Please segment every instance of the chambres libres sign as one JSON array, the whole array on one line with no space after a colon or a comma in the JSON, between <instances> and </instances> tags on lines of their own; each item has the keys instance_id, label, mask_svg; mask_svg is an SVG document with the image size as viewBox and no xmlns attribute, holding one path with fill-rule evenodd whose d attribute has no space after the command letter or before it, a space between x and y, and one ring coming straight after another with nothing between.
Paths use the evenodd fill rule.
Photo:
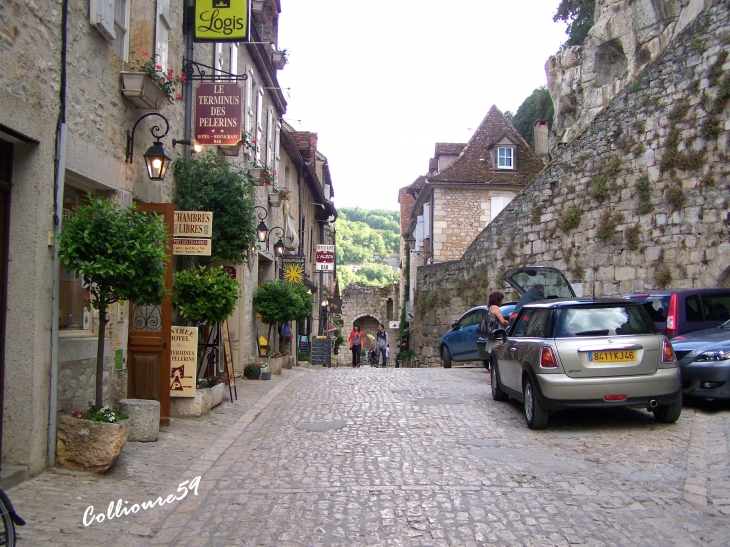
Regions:
<instances>
[{"instance_id":1,"label":"chambres libres sign","mask_svg":"<svg viewBox=\"0 0 730 547\"><path fill-rule=\"evenodd\" d=\"M241 124L242 116L243 88L235 83L200 83L196 89L195 104L195 140L202 145L213 146L217 145L234 146L241 140L242 134Z\"/></svg>"},{"instance_id":2,"label":"chambres libres sign","mask_svg":"<svg viewBox=\"0 0 730 547\"><path fill-rule=\"evenodd\" d=\"M248 41L249 37L250 5L250 0L195 0L194 42L235 42Z\"/></svg>"}]
</instances>

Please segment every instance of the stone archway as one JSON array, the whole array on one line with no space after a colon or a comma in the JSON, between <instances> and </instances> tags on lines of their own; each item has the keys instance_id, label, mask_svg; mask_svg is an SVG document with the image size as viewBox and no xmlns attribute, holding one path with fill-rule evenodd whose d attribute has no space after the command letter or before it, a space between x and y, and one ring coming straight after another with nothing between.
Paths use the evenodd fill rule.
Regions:
<instances>
[{"instance_id":1,"label":"stone archway","mask_svg":"<svg viewBox=\"0 0 730 547\"><path fill-rule=\"evenodd\" d=\"M364 348L369 351L375 349L375 343L371 336L374 337L379 324L382 323L379 319L370 315L366 315L356 319L353 324L359 326L361 331L365 334L364 343Z\"/></svg>"}]
</instances>

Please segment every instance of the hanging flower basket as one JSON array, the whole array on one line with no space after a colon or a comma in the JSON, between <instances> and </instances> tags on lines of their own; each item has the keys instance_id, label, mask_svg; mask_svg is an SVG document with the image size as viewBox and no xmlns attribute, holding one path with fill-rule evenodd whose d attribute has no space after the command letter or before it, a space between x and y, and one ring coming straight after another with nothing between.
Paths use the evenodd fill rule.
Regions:
<instances>
[{"instance_id":1,"label":"hanging flower basket","mask_svg":"<svg viewBox=\"0 0 730 547\"><path fill-rule=\"evenodd\" d=\"M272 63L275 69L279 70L283 69L287 62L286 56L284 52L276 51L272 53Z\"/></svg>"},{"instance_id":2,"label":"hanging flower basket","mask_svg":"<svg viewBox=\"0 0 730 547\"><path fill-rule=\"evenodd\" d=\"M135 72L121 71L122 83L122 94L139 108L149 110L159 110L166 104L165 97L165 93L148 75L142 72Z\"/></svg>"}]
</instances>

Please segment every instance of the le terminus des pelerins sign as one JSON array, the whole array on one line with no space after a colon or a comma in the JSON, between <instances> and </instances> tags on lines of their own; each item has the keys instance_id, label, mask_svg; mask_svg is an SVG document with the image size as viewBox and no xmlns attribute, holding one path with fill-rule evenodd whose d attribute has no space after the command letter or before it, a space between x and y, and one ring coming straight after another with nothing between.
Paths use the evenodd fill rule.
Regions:
<instances>
[{"instance_id":1,"label":"le terminus des pelerins sign","mask_svg":"<svg viewBox=\"0 0 730 547\"><path fill-rule=\"evenodd\" d=\"M229 146L234 146L241 140L242 134L241 127L243 95L243 88L235 83L217 83L200 83L196 89L195 106L195 140L202 145L212 146L216 145Z\"/></svg>"}]
</instances>

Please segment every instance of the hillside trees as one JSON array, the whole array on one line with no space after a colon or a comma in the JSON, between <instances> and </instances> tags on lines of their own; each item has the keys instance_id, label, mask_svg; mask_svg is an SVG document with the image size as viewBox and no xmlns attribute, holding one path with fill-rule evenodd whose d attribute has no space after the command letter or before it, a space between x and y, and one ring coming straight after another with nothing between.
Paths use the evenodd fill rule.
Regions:
<instances>
[{"instance_id":1,"label":"hillside trees","mask_svg":"<svg viewBox=\"0 0 730 547\"><path fill-rule=\"evenodd\" d=\"M554 114L554 107L548 90L543 86L534 90L531 95L525 99L518 109L516 115L506 111L505 115L522 136L534 150L534 135L533 126L536 120L541 119L547 119L549 124L549 128L551 128Z\"/></svg>"},{"instance_id":2,"label":"hillside trees","mask_svg":"<svg viewBox=\"0 0 730 547\"><path fill-rule=\"evenodd\" d=\"M562 47L566 47L576 45L581 45L594 23L595 0L560 0L557 11L553 18L554 22L563 21L568 24L566 32L569 37Z\"/></svg>"}]
</instances>

